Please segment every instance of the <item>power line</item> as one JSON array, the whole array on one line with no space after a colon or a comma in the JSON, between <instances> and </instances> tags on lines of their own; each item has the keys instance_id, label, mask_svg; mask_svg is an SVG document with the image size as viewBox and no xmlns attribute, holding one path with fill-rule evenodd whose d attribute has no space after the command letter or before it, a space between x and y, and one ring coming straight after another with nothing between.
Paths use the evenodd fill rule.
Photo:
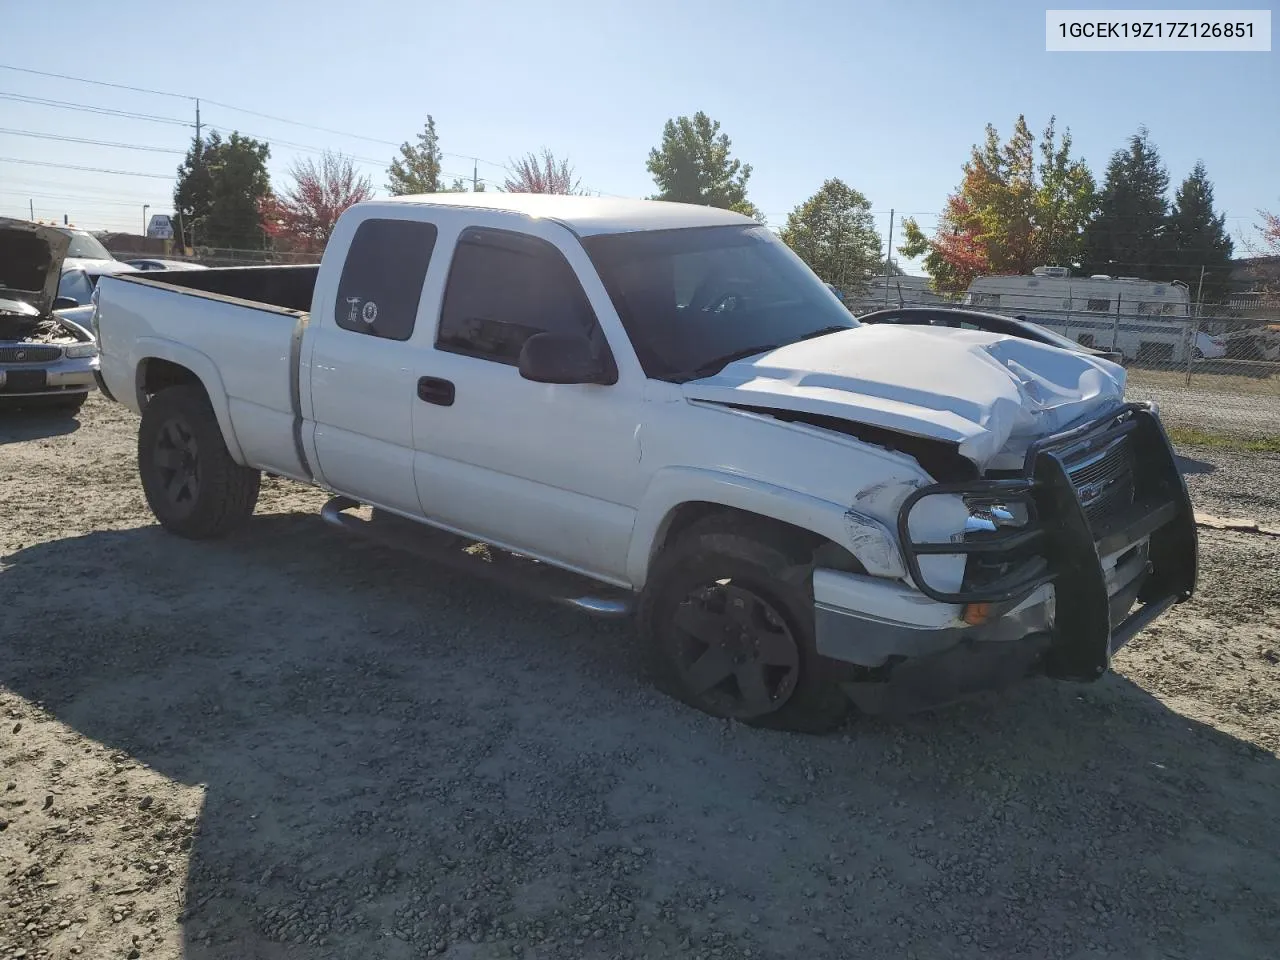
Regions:
<instances>
[{"instance_id":1,"label":"power line","mask_svg":"<svg viewBox=\"0 0 1280 960\"><path fill-rule=\"evenodd\" d=\"M197 99L185 95L109 82L76 77L64 74L14 66L0 63L0 69L3 69L53 78L62 79L142 93L191 100Z\"/></svg>"},{"instance_id":2,"label":"power line","mask_svg":"<svg viewBox=\"0 0 1280 960\"><path fill-rule=\"evenodd\" d=\"M0 128L0 134L6 134L52 140L143 151L179 155L183 155L185 151L153 146L141 145L68 136L5 128Z\"/></svg>"},{"instance_id":3,"label":"power line","mask_svg":"<svg viewBox=\"0 0 1280 960\"><path fill-rule=\"evenodd\" d=\"M151 202L154 198L136 201L130 200L107 199L100 196L93 196L53 194L31 191L0 190L0 195L46 200L68 201L78 206L93 207L105 205L131 207L137 207Z\"/></svg>"},{"instance_id":4,"label":"power line","mask_svg":"<svg viewBox=\"0 0 1280 960\"><path fill-rule=\"evenodd\" d=\"M26 73L148 94L188 100L278 122L333 135L394 147L402 146L400 142L358 134L294 120L206 98L199 98L188 95L72 76L65 74L0 64L0 68ZM133 119L145 119L191 126L186 121L113 110L62 101L52 101L20 95L0 94L6 97L22 101L129 117ZM441 151L441 155L458 159L465 159L495 167L509 173L515 173L508 164L489 160L468 154ZM496 185L495 179L473 177L473 179ZM385 161L354 157L365 162L381 164ZM616 198L620 195L592 191ZM294 149L317 149L295 146ZM289 145L286 141L276 140L283 145ZM273 138L255 138L269 141ZM444 174L448 176L460 176L455 174Z\"/></svg>"},{"instance_id":5,"label":"power line","mask_svg":"<svg viewBox=\"0 0 1280 960\"><path fill-rule=\"evenodd\" d=\"M131 171L125 171L94 167L65 164L8 157L0 157L0 162L7 162L74 170L107 174L143 177L170 180L176 180L177 176Z\"/></svg>"},{"instance_id":6,"label":"power line","mask_svg":"<svg viewBox=\"0 0 1280 960\"><path fill-rule=\"evenodd\" d=\"M163 123L188 127L193 126L188 122L175 118L165 117L92 105L17 94L0 92L0 98L40 106L48 106L106 116Z\"/></svg>"}]
</instances>

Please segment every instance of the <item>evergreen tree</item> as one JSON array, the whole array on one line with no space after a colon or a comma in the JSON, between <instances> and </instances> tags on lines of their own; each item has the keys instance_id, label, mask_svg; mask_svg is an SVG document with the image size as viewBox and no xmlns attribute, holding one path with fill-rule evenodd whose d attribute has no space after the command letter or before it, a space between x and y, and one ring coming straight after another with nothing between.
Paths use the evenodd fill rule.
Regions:
<instances>
[{"instance_id":1,"label":"evergreen tree","mask_svg":"<svg viewBox=\"0 0 1280 960\"><path fill-rule=\"evenodd\" d=\"M388 191L392 196L440 192L443 188L441 177L442 156L433 117L428 115L423 131L417 136L417 146L404 142L400 148L400 155L392 161L388 169Z\"/></svg>"},{"instance_id":2,"label":"evergreen tree","mask_svg":"<svg viewBox=\"0 0 1280 960\"><path fill-rule=\"evenodd\" d=\"M727 135L720 132L720 124L699 110L692 118L684 116L665 122L661 145L651 150L646 165L660 191L653 199L699 204L733 210L763 220L761 213L746 197L746 184L753 169L730 156L731 141Z\"/></svg>"},{"instance_id":3,"label":"evergreen tree","mask_svg":"<svg viewBox=\"0 0 1280 960\"><path fill-rule=\"evenodd\" d=\"M1225 227L1225 216L1214 213L1213 188L1202 162L1197 162L1192 172L1182 183L1177 192L1169 219L1167 232L1176 276L1168 279L1180 279L1189 284L1194 292L1199 282L1201 266L1205 267L1202 300L1206 302L1221 302L1227 291L1234 245Z\"/></svg>"},{"instance_id":4,"label":"evergreen tree","mask_svg":"<svg viewBox=\"0 0 1280 960\"><path fill-rule=\"evenodd\" d=\"M1083 266L1085 274L1106 274L1114 276L1137 276L1146 279L1171 279L1169 243L1166 234L1168 207L1166 195L1170 180L1154 145L1150 143L1146 129L1142 128L1129 139L1128 150L1117 150L1110 159L1099 199L1099 212L1085 230Z\"/></svg>"},{"instance_id":5,"label":"evergreen tree","mask_svg":"<svg viewBox=\"0 0 1280 960\"><path fill-rule=\"evenodd\" d=\"M270 194L271 186L266 164L271 152L267 143L233 133L225 141L216 130L206 138L194 141L179 169L173 197L175 211L179 214L187 245L236 249L263 249L266 237L259 215L260 201Z\"/></svg>"}]
</instances>

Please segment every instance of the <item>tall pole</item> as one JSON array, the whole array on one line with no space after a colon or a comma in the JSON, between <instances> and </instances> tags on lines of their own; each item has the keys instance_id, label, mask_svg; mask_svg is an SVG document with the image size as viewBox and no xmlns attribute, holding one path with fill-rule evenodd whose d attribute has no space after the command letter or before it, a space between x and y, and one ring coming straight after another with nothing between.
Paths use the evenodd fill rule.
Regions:
<instances>
[{"instance_id":1,"label":"tall pole","mask_svg":"<svg viewBox=\"0 0 1280 960\"><path fill-rule=\"evenodd\" d=\"M1197 343L1200 323L1202 314L1202 293L1205 267L1202 263L1197 289L1196 303L1189 342L1187 348L1186 383L1190 387L1192 376L1192 361Z\"/></svg>"},{"instance_id":2,"label":"tall pole","mask_svg":"<svg viewBox=\"0 0 1280 960\"><path fill-rule=\"evenodd\" d=\"M889 302L889 273L892 251L892 246L895 211L891 207L891 212L889 224L888 241L884 273L885 287L885 305L887 306Z\"/></svg>"},{"instance_id":3,"label":"tall pole","mask_svg":"<svg viewBox=\"0 0 1280 960\"><path fill-rule=\"evenodd\" d=\"M478 161L473 158L473 192L477 192L478 188Z\"/></svg>"},{"instance_id":4,"label":"tall pole","mask_svg":"<svg viewBox=\"0 0 1280 960\"><path fill-rule=\"evenodd\" d=\"M142 204L142 232L141 234L144 238L147 234L147 212L149 209L149 204Z\"/></svg>"},{"instance_id":5,"label":"tall pole","mask_svg":"<svg viewBox=\"0 0 1280 960\"><path fill-rule=\"evenodd\" d=\"M33 200L29 199L30 220L35 221L34 213L34 209Z\"/></svg>"},{"instance_id":6,"label":"tall pole","mask_svg":"<svg viewBox=\"0 0 1280 960\"><path fill-rule=\"evenodd\" d=\"M195 156L197 161L199 161L202 153L202 138L201 140L202 127L200 115L200 102L198 98L195 101ZM196 243L196 228L195 217L190 225L189 238L193 253ZM184 243L184 255L185 253L185 241Z\"/></svg>"}]
</instances>

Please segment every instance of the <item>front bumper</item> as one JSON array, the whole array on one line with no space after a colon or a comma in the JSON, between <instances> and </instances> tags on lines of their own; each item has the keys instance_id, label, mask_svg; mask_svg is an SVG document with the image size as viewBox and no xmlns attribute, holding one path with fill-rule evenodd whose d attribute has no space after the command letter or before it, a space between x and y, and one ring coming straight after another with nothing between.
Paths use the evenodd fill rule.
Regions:
<instances>
[{"instance_id":1,"label":"front bumper","mask_svg":"<svg viewBox=\"0 0 1280 960\"><path fill-rule=\"evenodd\" d=\"M0 364L0 399L8 398L53 396L65 394L86 393L96 386L95 376L99 367L99 360L96 356L91 358L61 359L52 362L39 364Z\"/></svg>"},{"instance_id":2,"label":"front bumper","mask_svg":"<svg viewBox=\"0 0 1280 960\"><path fill-rule=\"evenodd\" d=\"M1106 672L1116 651L1174 604L1189 599L1195 587L1198 549L1192 504L1164 429L1150 404L1130 404L1102 419L1039 441L1029 450L1021 476L959 484L941 484L917 490L904 501L899 517L899 535L911 586L827 570L814 572L816 639L820 655L861 667L860 678L845 685L852 699L867 713L907 711L935 706L981 690L997 688L1034 672L1070 680L1095 680ZM1028 520L1021 526L945 543L916 543L908 532L913 507L929 496L958 494L1026 502ZM1132 494L1105 516L1086 512L1081 491L1099 496L1090 467L1122 442L1132 451ZM920 556L957 554L976 559L989 572L985 578L968 578L954 591L935 590L921 573ZM987 610L974 626L964 616L981 603Z\"/></svg>"}]
</instances>

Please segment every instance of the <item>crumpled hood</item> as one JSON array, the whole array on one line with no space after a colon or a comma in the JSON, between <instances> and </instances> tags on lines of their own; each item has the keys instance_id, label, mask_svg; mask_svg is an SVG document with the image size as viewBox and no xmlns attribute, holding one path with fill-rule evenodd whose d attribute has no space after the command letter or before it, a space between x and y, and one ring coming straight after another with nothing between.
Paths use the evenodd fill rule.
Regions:
<instances>
[{"instance_id":1,"label":"crumpled hood","mask_svg":"<svg viewBox=\"0 0 1280 960\"><path fill-rule=\"evenodd\" d=\"M983 470L995 455L1014 445L1023 448L1034 438L1059 431L1085 417L1098 416L1122 402L1126 376L1121 366L1087 355L1007 335L959 329L889 325L866 325L779 348L762 355L730 364L714 376L683 384L685 396L695 400L806 412L833 417L958 444L958 452Z\"/></svg>"},{"instance_id":2,"label":"crumpled hood","mask_svg":"<svg viewBox=\"0 0 1280 960\"><path fill-rule=\"evenodd\" d=\"M70 244L70 238L60 231L38 224L10 218L0 218L0 296L8 300L19 300L36 308L41 316L49 316L61 277L61 268Z\"/></svg>"}]
</instances>

